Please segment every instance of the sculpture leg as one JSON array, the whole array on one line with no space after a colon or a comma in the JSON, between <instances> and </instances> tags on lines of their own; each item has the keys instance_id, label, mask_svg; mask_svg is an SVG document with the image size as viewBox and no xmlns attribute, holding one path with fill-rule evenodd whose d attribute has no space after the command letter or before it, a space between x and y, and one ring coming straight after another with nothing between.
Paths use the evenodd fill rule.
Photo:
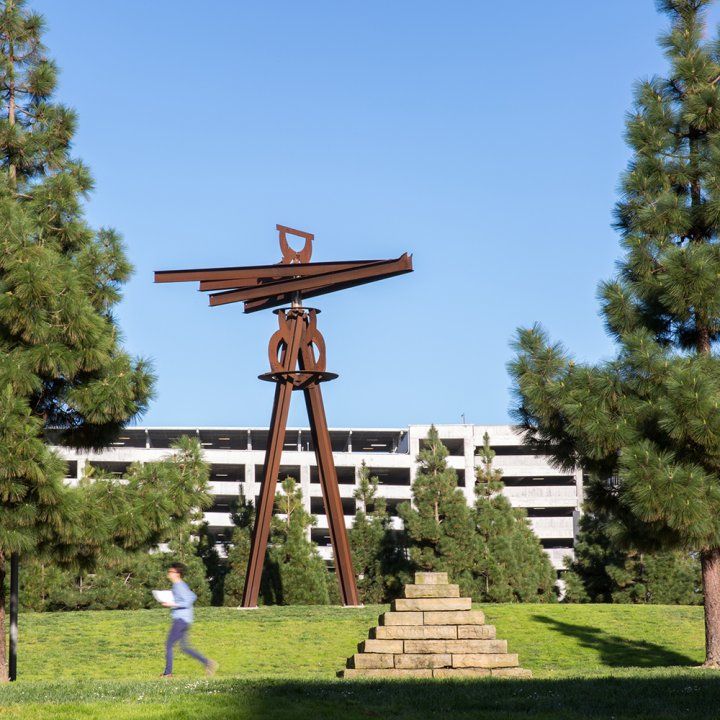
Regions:
<instances>
[{"instance_id":1,"label":"sculpture leg","mask_svg":"<svg viewBox=\"0 0 720 720\"><path fill-rule=\"evenodd\" d=\"M312 385L304 390L310 426L317 462L325 509L328 522L343 605L354 606L359 605L356 581L344 519L335 465L320 386Z\"/></svg>"},{"instance_id":2,"label":"sculpture leg","mask_svg":"<svg viewBox=\"0 0 720 720\"><path fill-rule=\"evenodd\" d=\"M256 515L241 607L256 607L260 586L271 521L281 457L284 441L293 384L291 378L277 383L265 457L261 490ZM303 326L301 317L297 316L290 319L292 330L290 342L284 351L282 361L287 370L293 369L297 361L300 340Z\"/></svg>"}]
</instances>

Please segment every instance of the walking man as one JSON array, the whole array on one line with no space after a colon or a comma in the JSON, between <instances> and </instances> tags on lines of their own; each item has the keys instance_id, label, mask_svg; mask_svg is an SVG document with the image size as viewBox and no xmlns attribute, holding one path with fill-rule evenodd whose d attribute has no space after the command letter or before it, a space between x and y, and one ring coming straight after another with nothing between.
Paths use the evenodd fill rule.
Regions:
<instances>
[{"instance_id":1,"label":"walking man","mask_svg":"<svg viewBox=\"0 0 720 720\"><path fill-rule=\"evenodd\" d=\"M172 624L166 642L166 664L162 677L172 677L173 663L173 650L175 643L179 642L182 651L202 663L206 669L206 673L209 677L214 674L218 666L216 662L203 656L188 644L188 632L193 620L193 605L197 597L184 580L185 567L180 563L173 563L168 570L167 577L172 583L173 603L163 603L164 606L171 608Z\"/></svg>"}]
</instances>

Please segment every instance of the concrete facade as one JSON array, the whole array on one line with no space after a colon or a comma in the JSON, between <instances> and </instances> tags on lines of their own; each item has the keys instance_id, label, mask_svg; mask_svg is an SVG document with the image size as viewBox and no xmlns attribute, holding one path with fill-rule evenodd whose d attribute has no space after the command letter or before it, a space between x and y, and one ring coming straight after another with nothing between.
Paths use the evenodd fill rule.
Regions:
<instances>
[{"instance_id":1,"label":"concrete facade","mask_svg":"<svg viewBox=\"0 0 720 720\"><path fill-rule=\"evenodd\" d=\"M529 454L511 425L436 425L441 440L449 450L448 464L458 472L459 485L471 505L474 501L473 478L479 461L476 453L486 431L496 455L493 467L502 470L506 495L514 506L526 509L532 526L557 569L563 568L563 557L571 555L577 523L583 499L582 472L567 473L552 467L546 457ZM56 449L68 462L68 482L82 478L87 463L121 475L130 463L158 460L166 456L173 440L182 434L199 438L211 470L211 490L216 502L204 515L212 530L220 537L228 537L232 529L231 508L237 497L257 498L268 433L267 428L225 428L150 427L126 429L112 448L99 452L77 452L63 448ZM407 428L371 428L331 429L331 438L347 526L352 526L355 514L355 491L359 469L363 461L379 479L379 494L386 498L395 530L403 527L395 511L400 502L411 499L411 483L416 471L416 458L430 425L412 425ZM280 477L293 476L301 487L306 508L317 517L317 525L310 533L326 560L333 557L309 429L292 427L287 433L281 463Z\"/></svg>"}]
</instances>

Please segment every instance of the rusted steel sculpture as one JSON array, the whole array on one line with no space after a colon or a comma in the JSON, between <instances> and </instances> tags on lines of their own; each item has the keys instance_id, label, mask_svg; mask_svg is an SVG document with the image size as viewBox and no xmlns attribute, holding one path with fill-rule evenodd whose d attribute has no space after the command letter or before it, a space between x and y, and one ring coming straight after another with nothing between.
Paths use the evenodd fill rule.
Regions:
<instances>
[{"instance_id":1,"label":"rusted steel sculpture","mask_svg":"<svg viewBox=\"0 0 720 720\"><path fill-rule=\"evenodd\" d=\"M254 266L155 272L155 282L199 281L200 291L212 291L209 305L214 306L243 301L245 313L290 304L276 311L279 327L269 342L270 371L258 377L276 384L260 493L242 602L243 607L256 607L265 556L292 391L301 390L304 394L343 604L358 605L358 596L320 384L336 378L337 374L326 371L325 342L317 326L318 309L303 307L302 300L412 271L412 257L406 253L394 260L381 260L310 263L314 235L277 224L282 257L279 264ZM304 239L304 246L299 250L292 249L288 240L289 235Z\"/></svg>"}]
</instances>

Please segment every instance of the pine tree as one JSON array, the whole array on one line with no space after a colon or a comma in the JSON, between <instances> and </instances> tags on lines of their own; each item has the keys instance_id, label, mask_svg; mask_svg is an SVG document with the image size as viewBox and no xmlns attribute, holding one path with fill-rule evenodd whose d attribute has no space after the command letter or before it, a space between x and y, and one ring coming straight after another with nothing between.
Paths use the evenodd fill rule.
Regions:
<instances>
[{"instance_id":1,"label":"pine tree","mask_svg":"<svg viewBox=\"0 0 720 720\"><path fill-rule=\"evenodd\" d=\"M490 602L533 602L548 601L555 598L554 590L556 575L551 563L539 540L530 527L524 510L513 507L502 491L504 487L502 480L502 471L493 468L492 464L495 453L490 446L488 433L484 433L483 446L479 452L481 463L477 468L475 489L476 499L474 510L477 536L478 562L475 572L479 581L476 596Z\"/></svg>"},{"instance_id":2,"label":"pine tree","mask_svg":"<svg viewBox=\"0 0 720 720\"><path fill-rule=\"evenodd\" d=\"M672 551L643 553L637 550L618 547L609 540L601 514L587 510L580 520L580 529L575 544L575 559L567 563L568 569L564 577L566 584L565 602L617 602L667 604L702 604L700 563L697 557L688 552Z\"/></svg>"},{"instance_id":3,"label":"pine tree","mask_svg":"<svg viewBox=\"0 0 720 720\"><path fill-rule=\"evenodd\" d=\"M237 508L233 511L232 518L234 527L231 539L226 549L227 553L226 564L227 570L225 575L223 588L224 604L230 606L237 606L241 605L251 547L252 534L255 516L253 504L242 496L239 501Z\"/></svg>"},{"instance_id":4,"label":"pine tree","mask_svg":"<svg viewBox=\"0 0 720 720\"><path fill-rule=\"evenodd\" d=\"M419 468L412 486L413 505L402 503L397 510L404 522L409 551L409 559L413 570L436 571L446 571L461 587L462 593L472 593L477 557L477 547L474 521L462 491L458 489L456 472L447 466L448 451L440 440L436 429L433 425L417 457Z\"/></svg>"},{"instance_id":5,"label":"pine tree","mask_svg":"<svg viewBox=\"0 0 720 720\"><path fill-rule=\"evenodd\" d=\"M74 522L63 491L64 463L45 446L43 438L46 427L60 428L64 444L100 447L111 441L122 425L143 411L151 393L152 377L146 363L132 359L122 351L113 311L130 270L117 234L110 230L94 231L83 218L83 202L93 186L88 168L69 154L76 123L74 112L52 101L57 71L42 45L43 20L39 15L26 10L24 0L4 0L0 6L0 273L0 547L0 639L5 637L4 579L7 557L14 552L32 555L39 544L53 544L53 534ZM0 642L0 680L6 679L5 642Z\"/></svg>"},{"instance_id":6,"label":"pine tree","mask_svg":"<svg viewBox=\"0 0 720 720\"><path fill-rule=\"evenodd\" d=\"M540 326L518 332L517 357L510 366L518 391L517 417L527 431L526 441L550 452L561 466L580 462L591 476L589 492L593 506L611 513L613 540L627 539L639 550L676 549L700 554L705 604L706 666L720 668L720 373L717 343L720 332L720 244L717 237L720 226L720 61L717 41L703 41L705 12L711 0L663 0L657 4L672 23L660 41L669 61L668 77L648 79L638 84L634 107L627 120L627 138L633 154L623 179L615 216L624 252L616 278L601 285L599 293L606 327L619 346L615 359L599 365L573 364L561 345L551 343Z\"/></svg>"},{"instance_id":7,"label":"pine tree","mask_svg":"<svg viewBox=\"0 0 720 720\"><path fill-rule=\"evenodd\" d=\"M349 541L352 553L353 565L358 576L357 583L360 599L363 604L387 602L398 595L402 587L401 575L403 562L402 552L390 529L390 517L387 511L385 499L377 495L378 478L370 475L370 470L363 461L360 470L358 484L354 496L358 504L353 527L348 531Z\"/></svg>"},{"instance_id":8,"label":"pine tree","mask_svg":"<svg viewBox=\"0 0 720 720\"><path fill-rule=\"evenodd\" d=\"M272 518L270 541L266 563L266 577L262 595L267 602L288 605L304 605L329 604L327 570L324 562L317 552L316 546L306 537L308 529L315 524L315 518L304 510L301 491L292 477L287 477L281 485L282 491L277 493L275 501L276 515Z\"/></svg>"},{"instance_id":9,"label":"pine tree","mask_svg":"<svg viewBox=\"0 0 720 720\"><path fill-rule=\"evenodd\" d=\"M203 460L199 442L194 438L182 437L174 445L174 453L161 461L131 465L125 477L119 479L90 467L79 487L70 492L85 507L73 532L61 535L65 545L51 547L25 563L22 577L23 605L35 609L65 610L76 609L124 609L156 606L150 591L166 584L166 568L171 561L180 561L187 565L187 580L197 594L199 603L206 604L209 600L204 565L198 554L198 532L202 508L209 506L211 499L208 493L209 468ZM58 557L64 558L66 567L58 567ZM158 552L158 545L164 546L165 552Z\"/></svg>"}]
</instances>

